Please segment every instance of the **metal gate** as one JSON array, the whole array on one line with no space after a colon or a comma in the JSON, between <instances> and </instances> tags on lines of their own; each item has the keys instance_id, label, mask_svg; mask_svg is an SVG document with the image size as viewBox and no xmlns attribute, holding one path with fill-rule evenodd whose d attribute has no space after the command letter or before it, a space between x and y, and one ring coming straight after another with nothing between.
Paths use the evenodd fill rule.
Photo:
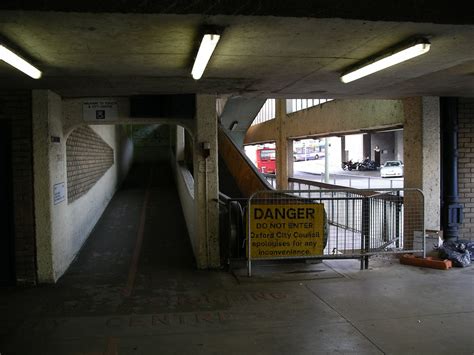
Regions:
<instances>
[{"instance_id":1,"label":"metal gate","mask_svg":"<svg viewBox=\"0 0 474 355\"><path fill-rule=\"evenodd\" d=\"M248 272L251 277L252 260L301 259L317 258L322 259L350 258L361 260L361 268L368 268L369 256L379 254L414 253L425 254L424 199L422 191L417 189L379 189L375 190L335 189L316 189L314 190L261 191L253 194L248 201L246 221ZM323 212L319 217L308 214L314 221L298 217L308 217L304 212L310 206L323 206ZM290 249L301 241L308 245L319 244L319 249L308 252L300 249ZM251 249L261 247L275 246L276 252L272 252L265 249L258 253ZM264 228L255 221L257 217L268 217ZM309 229L305 232L303 226L318 225L322 233ZM290 224L283 222L285 218L289 221L294 220ZM298 224L302 226L303 232L297 229ZM271 219L275 213L278 219ZM307 236L312 237L305 239L299 236ZM281 249L282 245L288 249ZM301 216L297 215L301 211Z\"/></svg>"}]
</instances>

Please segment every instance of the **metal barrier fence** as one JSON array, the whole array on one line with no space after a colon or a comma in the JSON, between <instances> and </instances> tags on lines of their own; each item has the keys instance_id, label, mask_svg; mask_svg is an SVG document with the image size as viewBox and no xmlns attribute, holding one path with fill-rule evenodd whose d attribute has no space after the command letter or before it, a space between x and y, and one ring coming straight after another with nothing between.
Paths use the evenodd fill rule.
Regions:
<instances>
[{"instance_id":1,"label":"metal barrier fence","mask_svg":"<svg viewBox=\"0 0 474 355\"><path fill-rule=\"evenodd\" d=\"M424 210L424 197L419 189L388 189L368 190L315 188L308 190L268 191L257 192L249 199L247 209L247 250L249 277L251 273L252 260L311 258L327 259L334 258L356 258L361 260L361 268L368 268L369 256L377 254L414 253L425 253Z\"/></svg>"},{"instance_id":2,"label":"metal barrier fence","mask_svg":"<svg viewBox=\"0 0 474 355\"><path fill-rule=\"evenodd\" d=\"M347 187L356 188L372 189L387 188L403 188L404 184L403 178L397 178L393 179L387 178L383 178L375 176L363 176L353 175L339 174L331 174L328 183L330 184ZM319 182L324 183L324 174L314 174L314 179ZM305 179L289 177L289 183L294 183L298 182L305 181Z\"/></svg>"},{"instance_id":3,"label":"metal barrier fence","mask_svg":"<svg viewBox=\"0 0 474 355\"><path fill-rule=\"evenodd\" d=\"M389 179L377 177L368 177L332 174L328 184L346 187L355 188L373 189L388 188L403 188L404 183L402 179ZM300 178L289 177L288 181L290 190L308 190L310 186L316 186L317 184L324 183L324 174L316 175L315 173L313 181ZM272 187L276 189L276 175L272 174L262 174Z\"/></svg>"},{"instance_id":4,"label":"metal barrier fence","mask_svg":"<svg viewBox=\"0 0 474 355\"><path fill-rule=\"evenodd\" d=\"M270 185L275 189L276 187L276 176L277 175L273 174L262 173L262 174Z\"/></svg>"}]
</instances>

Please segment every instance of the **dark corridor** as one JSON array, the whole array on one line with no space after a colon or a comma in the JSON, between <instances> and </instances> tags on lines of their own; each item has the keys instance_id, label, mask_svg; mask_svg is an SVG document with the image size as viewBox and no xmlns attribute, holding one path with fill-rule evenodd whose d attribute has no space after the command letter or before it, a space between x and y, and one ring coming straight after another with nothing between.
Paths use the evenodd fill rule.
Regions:
<instances>
[{"instance_id":1,"label":"dark corridor","mask_svg":"<svg viewBox=\"0 0 474 355\"><path fill-rule=\"evenodd\" d=\"M14 288L4 289L0 296L0 309L2 324L0 328L0 342L2 354L55 354L65 350L64 343L58 342L53 333L58 331L56 322L60 319L69 322L78 322L72 339L67 340L67 344L74 344L75 355L92 348L103 349L104 338L96 337L97 333L81 322L102 317L107 328L112 331L118 318L133 315L152 314L189 311L194 305L181 301L212 289L222 289L222 274L209 275L206 271L196 270L194 258L180 202L169 165L135 165L111 201L80 252L65 274L56 284L23 290ZM76 335L85 332L89 335L89 342L76 341ZM204 304L202 310L209 310L208 306Z\"/></svg>"}]
</instances>

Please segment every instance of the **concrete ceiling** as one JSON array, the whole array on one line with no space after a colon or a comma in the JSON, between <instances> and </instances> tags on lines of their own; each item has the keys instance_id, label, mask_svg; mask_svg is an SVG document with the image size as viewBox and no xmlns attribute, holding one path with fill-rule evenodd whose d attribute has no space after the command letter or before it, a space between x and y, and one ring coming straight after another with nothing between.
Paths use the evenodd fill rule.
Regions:
<instances>
[{"instance_id":1,"label":"concrete ceiling","mask_svg":"<svg viewBox=\"0 0 474 355\"><path fill-rule=\"evenodd\" d=\"M0 37L33 60L44 73L42 80L32 80L0 61L0 88L49 88L65 96L102 96L161 93L208 93L249 97L377 98L396 98L420 95L451 96L474 96L474 26L471 22L455 25L439 23L407 22L379 21L360 19L267 16L136 13L28 11L4 10L0 12ZM425 55L349 84L340 83L339 76L343 70L368 57L413 36L426 36L432 43L431 50ZM201 80L193 81L190 71L200 38L200 32L205 24L221 26L224 30L222 38Z\"/></svg>"}]
</instances>

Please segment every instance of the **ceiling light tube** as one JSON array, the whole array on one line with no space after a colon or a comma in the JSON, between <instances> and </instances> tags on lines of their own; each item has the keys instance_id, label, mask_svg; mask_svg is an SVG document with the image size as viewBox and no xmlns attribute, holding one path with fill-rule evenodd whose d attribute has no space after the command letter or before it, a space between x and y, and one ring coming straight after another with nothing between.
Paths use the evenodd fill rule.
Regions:
<instances>
[{"instance_id":1,"label":"ceiling light tube","mask_svg":"<svg viewBox=\"0 0 474 355\"><path fill-rule=\"evenodd\" d=\"M417 56L427 53L430 48L430 43L426 40L418 40L417 42L413 43L410 46L390 52L388 55L375 59L363 66L343 74L340 79L344 83L348 83L369 75L381 70L408 60Z\"/></svg>"},{"instance_id":2,"label":"ceiling light tube","mask_svg":"<svg viewBox=\"0 0 474 355\"><path fill-rule=\"evenodd\" d=\"M202 40L194 63L191 74L195 80L199 80L201 78L211 56L221 36L217 34L205 34Z\"/></svg>"},{"instance_id":3,"label":"ceiling light tube","mask_svg":"<svg viewBox=\"0 0 474 355\"><path fill-rule=\"evenodd\" d=\"M38 79L42 77L42 72L10 50L4 46L0 44L0 60L2 60L19 70L26 74L34 79Z\"/></svg>"}]
</instances>

